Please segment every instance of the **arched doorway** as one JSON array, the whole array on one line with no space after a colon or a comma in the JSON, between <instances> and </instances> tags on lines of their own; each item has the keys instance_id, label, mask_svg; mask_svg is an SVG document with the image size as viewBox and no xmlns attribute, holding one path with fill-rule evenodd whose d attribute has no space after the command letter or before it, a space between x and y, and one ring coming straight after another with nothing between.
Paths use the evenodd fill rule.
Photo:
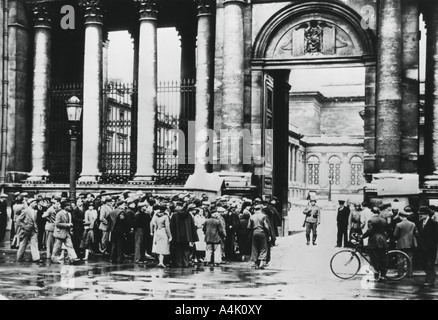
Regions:
<instances>
[{"instance_id":1,"label":"arched doorway","mask_svg":"<svg viewBox=\"0 0 438 320\"><path fill-rule=\"evenodd\" d=\"M367 166L367 153L372 154L374 150L373 139L364 139L367 135L374 136L374 123L363 123L362 114L374 112L376 71L375 37L372 30L362 28L360 14L353 9L341 3L326 1L303 1L284 7L274 14L260 29L253 45L252 62L252 108L253 128L261 127L262 131L272 129L274 139L262 139L262 151L272 149L275 159L272 175L258 176L256 180L260 193L274 195L280 198L282 203L286 204L289 197L288 190L291 184L291 177L300 177L300 181L292 181L294 187L308 190L310 186L307 182L309 175L307 164L308 157L302 156L303 161L299 162L298 151L303 154L313 154L318 161L318 192L323 194L328 192L330 170L336 170L337 187L340 191L353 190L350 177L351 165L355 166L357 175L356 163L352 164L349 160L356 156L363 160L363 166ZM335 95L331 96L332 88L328 89L326 84L315 86L324 77L341 79L347 71L355 75L355 79L361 78L356 87L348 90L359 92L353 100L348 95L338 99ZM287 174L291 168L298 170L300 165L305 174ZM304 91L300 92L300 85L307 81ZM337 91L345 90L342 84L338 84ZM358 191L357 183L359 179L354 179L354 188ZM293 194L303 195L307 193L294 191ZM337 137L348 136L345 142ZM295 96L291 96L289 92L290 85Z\"/></svg>"}]
</instances>

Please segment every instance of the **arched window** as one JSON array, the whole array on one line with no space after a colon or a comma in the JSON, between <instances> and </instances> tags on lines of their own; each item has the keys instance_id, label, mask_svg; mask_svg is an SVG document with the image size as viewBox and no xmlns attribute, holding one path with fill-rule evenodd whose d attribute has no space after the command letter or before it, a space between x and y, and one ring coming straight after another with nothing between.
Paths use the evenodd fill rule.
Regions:
<instances>
[{"instance_id":1,"label":"arched window","mask_svg":"<svg viewBox=\"0 0 438 320\"><path fill-rule=\"evenodd\" d=\"M355 156L351 158L350 163L350 173L351 185L356 186L358 186L362 184L363 169L363 164L362 160L359 156Z\"/></svg>"},{"instance_id":2,"label":"arched window","mask_svg":"<svg viewBox=\"0 0 438 320\"><path fill-rule=\"evenodd\" d=\"M329 177L334 185L340 185L341 169L341 162L340 158L336 156L332 156L329 160Z\"/></svg>"},{"instance_id":3,"label":"arched window","mask_svg":"<svg viewBox=\"0 0 438 320\"><path fill-rule=\"evenodd\" d=\"M308 184L311 185L319 185L319 158L315 156L312 156L308 158Z\"/></svg>"}]
</instances>

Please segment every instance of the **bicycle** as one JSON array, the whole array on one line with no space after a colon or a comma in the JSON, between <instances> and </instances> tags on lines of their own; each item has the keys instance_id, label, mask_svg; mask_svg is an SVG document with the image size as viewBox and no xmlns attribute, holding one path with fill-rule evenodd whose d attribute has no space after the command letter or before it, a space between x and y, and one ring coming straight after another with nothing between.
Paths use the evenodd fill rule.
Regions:
<instances>
[{"instance_id":1,"label":"bicycle","mask_svg":"<svg viewBox=\"0 0 438 320\"><path fill-rule=\"evenodd\" d=\"M361 257L371 266L370 260L366 255L365 249L360 240L356 237L352 237L351 242L355 248L342 250L333 255L330 261L330 266L331 270L335 276L341 279L350 279L357 275L361 269L362 261ZM395 281L403 279L409 272L412 266L412 262L407 254L399 250L391 250L386 252L386 266L387 268L386 279Z\"/></svg>"}]
</instances>

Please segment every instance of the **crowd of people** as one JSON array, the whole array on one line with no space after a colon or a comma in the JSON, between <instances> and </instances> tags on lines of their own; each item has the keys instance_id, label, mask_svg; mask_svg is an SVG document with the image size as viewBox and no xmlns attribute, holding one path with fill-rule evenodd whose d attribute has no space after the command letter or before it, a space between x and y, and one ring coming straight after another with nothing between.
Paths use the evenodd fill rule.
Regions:
<instances>
[{"instance_id":1,"label":"crowd of people","mask_svg":"<svg viewBox=\"0 0 438 320\"><path fill-rule=\"evenodd\" d=\"M200 198L190 193L171 196L164 196L126 190L118 194L110 194L104 191L97 195L90 193L81 193L75 201L68 198L66 193L45 197L38 195L30 197L28 193L16 193L11 204L11 248L17 249L17 261L23 261L26 248L29 243L33 262L40 262L44 259L40 253L46 251L45 258L58 263L68 260L71 264L102 256L112 263L134 262L138 264L153 263L158 267L188 267L198 263L202 263L217 266L226 261L245 261L249 259L253 262L255 268L264 268L270 262L270 249L275 243L281 221L276 197L266 201L261 198L250 199L225 195L212 200L204 193ZM0 205L6 202L7 195L3 194L0 198Z\"/></svg>"}]
</instances>

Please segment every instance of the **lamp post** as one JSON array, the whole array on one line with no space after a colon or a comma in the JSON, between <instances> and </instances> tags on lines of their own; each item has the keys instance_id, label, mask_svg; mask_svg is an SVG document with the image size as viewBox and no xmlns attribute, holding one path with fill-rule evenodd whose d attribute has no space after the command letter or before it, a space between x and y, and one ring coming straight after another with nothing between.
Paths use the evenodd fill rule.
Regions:
<instances>
[{"instance_id":1,"label":"lamp post","mask_svg":"<svg viewBox=\"0 0 438 320\"><path fill-rule=\"evenodd\" d=\"M330 203L332 199L331 198L331 192L333 181L333 175L330 174L329 177L329 189L328 200Z\"/></svg>"},{"instance_id":2,"label":"lamp post","mask_svg":"<svg viewBox=\"0 0 438 320\"><path fill-rule=\"evenodd\" d=\"M69 196L70 200L76 200L76 161L77 145L78 127L81 116L82 110L82 104L79 98L73 95L66 103L66 109L69 123L70 143L70 192Z\"/></svg>"}]
</instances>

